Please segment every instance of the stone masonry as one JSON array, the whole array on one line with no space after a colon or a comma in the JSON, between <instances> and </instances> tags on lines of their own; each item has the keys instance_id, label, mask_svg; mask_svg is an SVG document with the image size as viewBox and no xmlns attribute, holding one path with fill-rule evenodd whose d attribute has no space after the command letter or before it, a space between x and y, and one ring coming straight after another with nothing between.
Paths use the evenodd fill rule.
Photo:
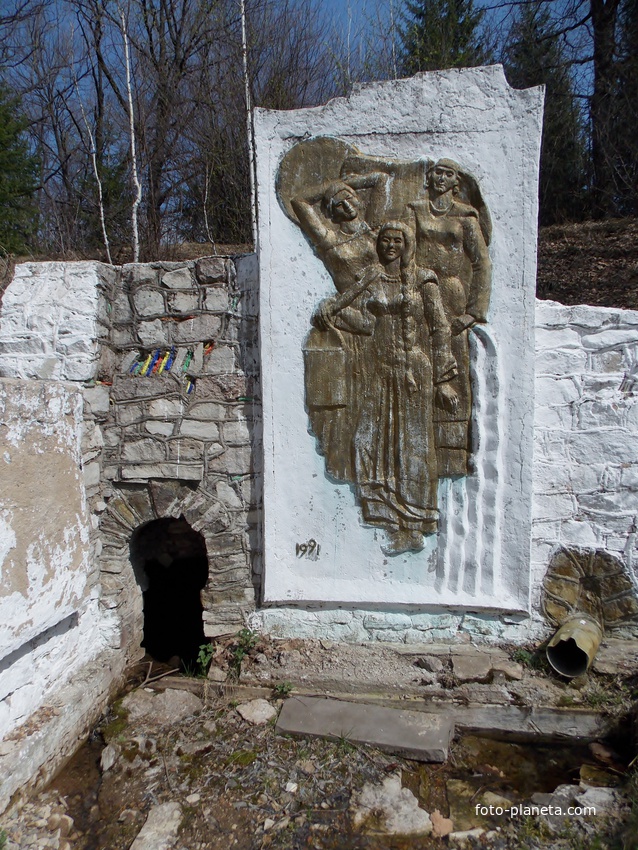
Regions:
<instances>
[{"instance_id":1,"label":"stone masonry","mask_svg":"<svg viewBox=\"0 0 638 850\"><path fill-rule=\"evenodd\" d=\"M571 307L548 301L536 301L536 385L533 531L532 560L534 594L531 603L537 609L541 583L556 545L604 549L624 563L634 583L638 585L636 542L638 530L638 311L586 306Z\"/></svg>"},{"instance_id":2,"label":"stone masonry","mask_svg":"<svg viewBox=\"0 0 638 850\"><path fill-rule=\"evenodd\" d=\"M75 381L83 391L82 469L92 523L90 586L96 586L105 618L120 628L106 630L114 650L124 649L129 661L142 655L142 596L130 564L129 547L135 528L154 519L183 516L206 540L210 578L202 593L206 634L212 636L241 628L248 612L254 608L261 567L258 527L260 453L253 448L260 432L257 348L256 259L251 256L234 258L211 257L188 263L159 263L112 268L98 263L21 265L4 300L0 338L0 375L24 380L33 378Z\"/></svg>"},{"instance_id":3,"label":"stone masonry","mask_svg":"<svg viewBox=\"0 0 638 850\"><path fill-rule=\"evenodd\" d=\"M253 578L260 574L257 526L259 456L252 447L259 424L256 345L257 321L252 258L231 259L214 257L183 265L167 263L123 267L113 304L111 348L113 357L111 386L96 388L103 437L101 497L94 508L100 515L102 598L104 606L117 609L122 625L122 643L134 656L140 654L142 598L129 563L129 543L136 528L156 518L184 516L194 530L204 535L209 561L209 580L202 593L205 631L209 637L242 627L246 613L256 605Z\"/></svg>"}]
</instances>

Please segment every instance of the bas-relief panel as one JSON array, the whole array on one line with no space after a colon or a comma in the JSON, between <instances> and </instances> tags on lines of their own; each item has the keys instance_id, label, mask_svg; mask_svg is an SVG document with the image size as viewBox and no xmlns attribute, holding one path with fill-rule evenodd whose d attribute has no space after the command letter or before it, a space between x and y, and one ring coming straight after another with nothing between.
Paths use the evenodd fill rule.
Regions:
<instances>
[{"instance_id":1,"label":"bas-relief panel","mask_svg":"<svg viewBox=\"0 0 638 850\"><path fill-rule=\"evenodd\" d=\"M510 90L499 67L421 74L413 78L370 85L320 107L285 112L255 110L256 164L259 211L260 337L263 401L264 603L403 606L520 612L529 610L534 375L533 352L537 172L540 147L542 92Z\"/></svg>"},{"instance_id":2,"label":"bas-relief panel","mask_svg":"<svg viewBox=\"0 0 638 850\"><path fill-rule=\"evenodd\" d=\"M473 470L471 426L473 395L470 373L470 329L487 322L491 285L490 242L491 220L477 181L456 160L424 158L405 160L364 155L342 140L324 137L296 143L283 158L278 172L277 196L288 217L300 228L331 277L336 292L316 305L304 344L305 402L311 431L324 458L326 473L337 481L352 483L363 523L385 531L384 553L389 556L424 549L424 538L439 532L439 479L466 476Z\"/></svg>"}]
</instances>

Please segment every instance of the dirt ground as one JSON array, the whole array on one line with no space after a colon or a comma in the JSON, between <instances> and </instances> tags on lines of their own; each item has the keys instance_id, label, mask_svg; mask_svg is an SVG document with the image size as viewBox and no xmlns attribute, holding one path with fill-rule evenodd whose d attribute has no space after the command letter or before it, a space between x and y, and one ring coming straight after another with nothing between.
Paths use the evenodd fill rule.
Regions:
<instances>
[{"instance_id":1,"label":"dirt ground","mask_svg":"<svg viewBox=\"0 0 638 850\"><path fill-rule=\"evenodd\" d=\"M571 686L555 677L532 653L521 649L510 663L523 669L522 678L478 683L459 682L448 662L435 655L393 655L393 648L381 647L372 656L369 649L344 647L343 665L338 644L324 648L319 641L271 641L242 637L219 642L213 668L227 674L224 682L170 675L165 667L143 663L130 671L127 698L114 703L87 743L47 789L0 818L8 837L6 850L30 847L74 850L148 850L139 833L150 814L160 803L179 803L181 824L173 840L151 846L179 850L306 850L439 850L446 847L491 848L498 850L634 850L638 845L638 782L631 765L634 751L623 717L633 710L634 676L596 673ZM293 675L296 664L316 689L330 690L312 679L331 655L333 668L351 669L358 652L359 660L369 658L378 675L393 656L401 678L411 672L414 694L405 694L410 706L435 688L447 698L450 708L468 703L468 685L474 684L474 694L518 694L518 704L592 704L614 717L615 736L604 742L516 742L458 733L446 764L422 764L343 739L332 741L277 735L274 718L258 725L243 718L243 706L253 700L255 687L249 683L260 681L275 715L285 698L303 687L281 677ZM377 787L396 775L432 819L436 831L426 836L386 834L381 812L370 812L357 824L358 800L366 786ZM555 801L557 787L596 801L596 815L555 818L507 814L511 806ZM131 705L166 695L189 702L185 716L138 715ZM264 664L282 668L264 689ZM483 818L476 806L501 806ZM505 664L494 656L494 670Z\"/></svg>"}]
</instances>

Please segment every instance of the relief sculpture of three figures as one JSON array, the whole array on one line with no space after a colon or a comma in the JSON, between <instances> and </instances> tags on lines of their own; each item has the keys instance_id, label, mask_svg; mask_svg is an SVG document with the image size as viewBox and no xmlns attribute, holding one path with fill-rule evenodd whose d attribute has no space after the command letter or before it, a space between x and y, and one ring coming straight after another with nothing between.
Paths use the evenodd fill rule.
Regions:
<instances>
[{"instance_id":1,"label":"relief sculpture of three figures","mask_svg":"<svg viewBox=\"0 0 638 850\"><path fill-rule=\"evenodd\" d=\"M306 405L312 432L325 459L326 472L336 480L354 485L365 524L382 528L387 533L386 555L422 550L425 536L438 532L437 479L470 474L472 394L468 335L475 324L487 322L491 283L489 251L491 220L476 179L452 159L403 159L364 155L342 139L319 137L296 143L283 158L278 172L277 195L287 215L301 230L332 278L336 292L317 304L304 346Z\"/></svg>"}]
</instances>

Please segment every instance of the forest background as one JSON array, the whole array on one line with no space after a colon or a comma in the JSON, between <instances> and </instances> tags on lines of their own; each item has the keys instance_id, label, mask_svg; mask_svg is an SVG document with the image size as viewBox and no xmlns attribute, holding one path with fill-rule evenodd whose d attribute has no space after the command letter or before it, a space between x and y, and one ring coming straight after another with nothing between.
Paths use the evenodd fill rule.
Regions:
<instances>
[{"instance_id":1,"label":"forest background","mask_svg":"<svg viewBox=\"0 0 638 850\"><path fill-rule=\"evenodd\" d=\"M356 83L404 77L420 71L503 62L509 83L517 88L545 84L546 96L540 183L540 224L547 225L638 216L638 0L358 0L177 0L0 0L0 256L23 255L68 258L99 258L113 263L175 256L176 246L189 245L195 254L252 242L248 106L288 109L324 103L331 97L348 94Z\"/></svg>"}]
</instances>

